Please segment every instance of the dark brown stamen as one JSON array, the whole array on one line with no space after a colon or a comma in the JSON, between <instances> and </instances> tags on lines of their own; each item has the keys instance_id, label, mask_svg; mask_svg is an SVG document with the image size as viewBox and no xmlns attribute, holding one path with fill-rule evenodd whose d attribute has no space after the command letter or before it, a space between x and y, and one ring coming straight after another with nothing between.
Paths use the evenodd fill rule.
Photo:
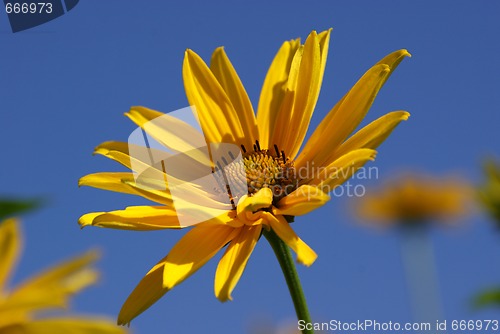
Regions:
<instances>
[{"instance_id":1,"label":"dark brown stamen","mask_svg":"<svg viewBox=\"0 0 500 334\"><path fill-rule=\"evenodd\" d=\"M276 156L279 157L280 156L280 152L278 147L275 143L274 146L274 148L276 152Z\"/></svg>"},{"instance_id":2,"label":"dark brown stamen","mask_svg":"<svg viewBox=\"0 0 500 334\"><path fill-rule=\"evenodd\" d=\"M295 172L294 161L288 158L285 154L284 149L280 151L278 145L272 145L275 152L266 149L262 149L258 140L256 140L253 146L254 151L247 152L245 146L241 145L242 152L241 156L242 160L236 160L233 152L227 152L227 156L220 158L215 167L216 171L222 172L218 178L218 183L222 184L221 190L226 193L229 198L234 209L241 197L245 195L252 196L260 190L264 188L269 188L273 193L273 204L276 204L281 199L295 190L301 181Z\"/></svg>"},{"instance_id":3,"label":"dark brown stamen","mask_svg":"<svg viewBox=\"0 0 500 334\"><path fill-rule=\"evenodd\" d=\"M229 182L223 168L221 166L219 161L217 161L217 167L221 170L223 178L224 178L224 182L226 186L227 187L225 187L231 203L233 210L237 209L236 208L236 207L233 196L230 189ZM225 158L221 158L224 160L225 160ZM226 162L226 166L227 164L227 160Z\"/></svg>"}]
</instances>

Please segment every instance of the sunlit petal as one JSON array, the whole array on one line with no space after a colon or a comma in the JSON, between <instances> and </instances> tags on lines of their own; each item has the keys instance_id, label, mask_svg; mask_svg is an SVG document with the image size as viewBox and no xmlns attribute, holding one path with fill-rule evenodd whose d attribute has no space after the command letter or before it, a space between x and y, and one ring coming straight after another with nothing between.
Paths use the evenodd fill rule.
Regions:
<instances>
[{"instance_id":1,"label":"sunlit petal","mask_svg":"<svg viewBox=\"0 0 500 334\"><path fill-rule=\"evenodd\" d=\"M215 278L215 294L218 299L222 301L232 300L231 294L244 271L249 258L261 234L262 225L246 227L241 228L239 234L231 241L218 265Z\"/></svg>"},{"instance_id":2,"label":"sunlit petal","mask_svg":"<svg viewBox=\"0 0 500 334\"><path fill-rule=\"evenodd\" d=\"M270 223L271 227L281 240L283 240L297 255L297 262L298 262L306 266L309 266L313 264L317 257L317 254L305 243L298 237L283 216L272 217L275 219L270 219Z\"/></svg>"},{"instance_id":3,"label":"sunlit petal","mask_svg":"<svg viewBox=\"0 0 500 334\"><path fill-rule=\"evenodd\" d=\"M330 197L319 188L317 187L306 185L302 185L290 194L286 196L278 202L276 206L277 208L276 214L283 215L297 216L304 215L324 205L329 201Z\"/></svg>"},{"instance_id":4,"label":"sunlit petal","mask_svg":"<svg viewBox=\"0 0 500 334\"><path fill-rule=\"evenodd\" d=\"M252 105L245 89L240 79L225 52L224 47L219 47L214 52L211 59L210 68L212 72L226 93L238 115L246 138L253 144L258 137L258 130L255 116Z\"/></svg>"}]
</instances>

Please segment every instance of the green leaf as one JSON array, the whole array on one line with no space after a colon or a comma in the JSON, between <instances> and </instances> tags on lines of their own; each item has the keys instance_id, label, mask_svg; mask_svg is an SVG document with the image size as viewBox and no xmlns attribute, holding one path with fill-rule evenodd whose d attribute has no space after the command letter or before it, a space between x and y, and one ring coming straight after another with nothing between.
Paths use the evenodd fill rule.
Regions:
<instances>
[{"instance_id":1,"label":"green leaf","mask_svg":"<svg viewBox=\"0 0 500 334\"><path fill-rule=\"evenodd\" d=\"M500 289L491 289L493 290L486 291L477 296L474 301L474 305L477 307L496 306L500 306Z\"/></svg>"},{"instance_id":2,"label":"green leaf","mask_svg":"<svg viewBox=\"0 0 500 334\"><path fill-rule=\"evenodd\" d=\"M42 205L42 201L38 199L20 200L16 200L4 198L0 198L0 220L13 216L21 214L36 209Z\"/></svg>"}]
</instances>

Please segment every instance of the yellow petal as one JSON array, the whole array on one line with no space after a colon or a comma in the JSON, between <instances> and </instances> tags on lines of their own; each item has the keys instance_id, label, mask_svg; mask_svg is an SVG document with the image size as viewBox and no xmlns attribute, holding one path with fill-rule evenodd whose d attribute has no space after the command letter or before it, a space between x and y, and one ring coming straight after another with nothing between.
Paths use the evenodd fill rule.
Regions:
<instances>
[{"instance_id":1,"label":"yellow petal","mask_svg":"<svg viewBox=\"0 0 500 334\"><path fill-rule=\"evenodd\" d=\"M6 283L10 276L14 267L17 263L22 243L17 220L12 218L0 222L0 296L2 293Z\"/></svg>"},{"instance_id":2,"label":"yellow petal","mask_svg":"<svg viewBox=\"0 0 500 334\"><path fill-rule=\"evenodd\" d=\"M304 215L322 206L331 198L320 189L316 187L308 185L302 185L291 193L280 200L276 205L278 209L276 212L277 215L284 215L297 216Z\"/></svg>"},{"instance_id":3,"label":"yellow petal","mask_svg":"<svg viewBox=\"0 0 500 334\"><path fill-rule=\"evenodd\" d=\"M141 196L152 201L166 205L171 205L172 202L171 197L167 189L163 191L150 189L145 189L139 186L135 182L134 176L132 173L122 172L103 172L101 173L90 174L83 177L79 180L79 186L88 186L100 189L123 193Z\"/></svg>"},{"instance_id":4,"label":"yellow petal","mask_svg":"<svg viewBox=\"0 0 500 334\"><path fill-rule=\"evenodd\" d=\"M101 227L128 230L136 230L140 231L164 229L177 229L182 228L179 221L177 212L171 208L163 206L134 206L128 207L124 210L120 210L108 212L96 212L83 215L78 222L82 228L89 225Z\"/></svg>"},{"instance_id":5,"label":"yellow petal","mask_svg":"<svg viewBox=\"0 0 500 334\"><path fill-rule=\"evenodd\" d=\"M332 162L328 160L328 155L338 147L359 124L365 116L379 91L390 75L405 56L409 56L409 53L404 50L400 50L387 56L366 72L358 82L353 87L333 108L323 120L314 132L302 151L296 161L296 167L300 168L308 162L314 161L317 166L325 166Z\"/></svg>"},{"instance_id":6,"label":"yellow petal","mask_svg":"<svg viewBox=\"0 0 500 334\"><path fill-rule=\"evenodd\" d=\"M205 190L206 186L200 186L186 181L189 180L196 180L202 177L206 178L207 174L210 174L211 168L203 163L204 159L204 154L202 150L198 155L192 151L185 154L177 154L169 158L165 163L171 163L175 166L171 169L165 169L164 165L156 166L152 166L134 156L129 156L129 146L127 143L113 142L105 142L97 147L95 152L106 156L121 163L129 168L135 167L135 170L139 169L141 173L135 174L130 174L133 178L129 177L125 178L118 178L121 176L129 176L126 174L98 173L87 176L80 180L80 185L87 185L108 190L124 192L139 195L153 201L167 205L172 205L172 197L169 187L175 187L176 191L176 199L179 199L179 193L186 194L182 199L192 201L197 200L196 203L201 204L203 199L214 201L217 195ZM179 172L183 174L181 179L176 178L171 172L175 173ZM153 149L151 152L142 154L143 157L150 154L156 154ZM133 147L134 150L141 149L146 150L146 148L137 148ZM195 158L200 158L202 162L197 161ZM123 182L126 186L119 184ZM163 168L161 170L154 167Z\"/></svg>"},{"instance_id":7,"label":"yellow petal","mask_svg":"<svg viewBox=\"0 0 500 334\"><path fill-rule=\"evenodd\" d=\"M389 66L381 64L373 67L358 81L341 102L334 107L317 128L305 146L303 150L297 159L297 165L302 166L305 161L314 161L316 166L323 166L328 165L327 157L331 151L335 150L358 125L363 119L374 100L385 79L388 75L390 70Z\"/></svg>"},{"instance_id":8,"label":"yellow petal","mask_svg":"<svg viewBox=\"0 0 500 334\"><path fill-rule=\"evenodd\" d=\"M118 324L122 325L127 324L133 319L146 310L167 292L192 274L197 270L219 251L222 247L234 238L238 232L238 229L222 225L213 225L206 223L194 227L174 246L170 253L151 269L141 281L127 299L121 309L118 318Z\"/></svg>"},{"instance_id":9,"label":"yellow petal","mask_svg":"<svg viewBox=\"0 0 500 334\"><path fill-rule=\"evenodd\" d=\"M253 144L257 138L258 140L258 131L255 116L251 102L243 85L240 79L225 52L223 47L219 47L214 52L211 59L210 68L212 72L226 93L238 115L245 135Z\"/></svg>"},{"instance_id":10,"label":"yellow petal","mask_svg":"<svg viewBox=\"0 0 500 334\"><path fill-rule=\"evenodd\" d=\"M400 64L403 59L407 57L411 57L411 54L405 49L401 49L391 53L380 60L377 64L385 64L389 66L391 70L388 77L387 76L386 81L392 73L394 73L395 68Z\"/></svg>"},{"instance_id":11,"label":"yellow petal","mask_svg":"<svg viewBox=\"0 0 500 334\"><path fill-rule=\"evenodd\" d=\"M12 296L25 293L29 294L31 290L40 288L58 290L68 294L73 294L94 283L98 279L97 271L88 267L99 258L99 254L95 251L90 251L80 256L75 257L50 268L21 284L13 291Z\"/></svg>"},{"instance_id":12,"label":"yellow petal","mask_svg":"<svg viewBox=\"0 0 500 334\"><path fill-rule=\"evenodd\" d=\"M317 254L305 243L298 237L283 216L279 216L275 217L269 214L270 218L269 220L271 227L281 240L283 240L297 255L297 262L298 262L304 265L309 266L313 264L317 257Z\"/></svg>"},{"instance_id":13,"label":"yellow petal","mask_svg":"<svg viewBox=\"0 0 500 334\"><path fill-rule=\"evenodd\" d=\"M237 206L237 210L238 216L247 212L252 213L264 208L268 208L271 206L273 198L273 193L271 189L267 188L261 188L257 193L252 196L248 196L246 195L241 198Z\"/></svg>"},{"instance_id":14,"label":"yellow petal","mask_svg":"<svg viewBox=\"0 0 500 334\"><path fill-rule=\"evenodd\" d=\"M136 192L126 184L122 182L123 179L128 180L134 180L134 175L130 172L101 172L99 173L89 174L80 178L78 182L78 186L88 186L100 189L123 193L131 194L135 194Z\"/></svg>"},{"instance_id":15,"label":"yellow petal","mask_svg":"<svg viewBox=\"0 0 500 334\"><path fill-rule=\"evenodd\" d=\"M25 320L30 319L35 312L46 311L56 309L66 308L68 305L68 295L58 290L54 290L49 287L45 288L38 288L30 289L28 293L17 294L9 297L0 303L0 328L3 329L3 326Z\"/></svg>"},{"instance_id":16,"label":"yellow petal","mask_svg":"<svg viewBox=\"0 0 500 334\"><path fill-rule=\"evenodd\" d=\"M329 29L324 31L318 34L318 38L320 47L321 55L321 62L320 77L319 81L322 82L325 66L326 68L326 63L328 55L329 45L332 28Z\"/></svg>"},{"instance_id":17,"label":"yellow petal","mask_svg":"<svg viewBox=\"0 0 500 334\"><path fill-rule=\"evenodd\" d=\"M86 287L96 282L98 275L94 269L88 266L95 261L98 256L96 252L89 252L81 256L70 260L48 269L22 283L14 290L9 294L9 298L0 303L0 312L3 317L21 315L29 316L32 312L54 308L62 308L67 307L69 299L72 295Z\"/></svg>"},{"instance_id":18,"label":"yellow petal","mask_svg":"<svg viewBox=\"0 0 500 334\"><path fill-rule=\"evenodd\" d=\"M194 227L173 247L169 254L154 266L139 283L127 299L123 305L118 316L118 325L124 325L130 323L130 321L146 310L176 285L180 283L195 272L217 253L221 248L235 237L239 230L223 225L214 225L211 221Z\"/></svg>"},{"instance_id":19,"label":"yellow petal","mask_svg":"<svg viewBox=\"0 0 500 334\"><path fill-rule=\"evenodd\" d=\"M108 141L101 144L95 148L94 153L101 155L118 162L131 170L142 173L146 170L149 178L156 178L161 180L165 179L165 172L160 165L159 168L154 168L159 166L157 166L151 161L150 157L151 155L160 156L165 159L169 156L167 152L155 150L151 148L143 147L123 142ZM129 150L131 147L135 154L131 155Z\"/></svg>"},{"instance_id":20,"label":"yellow petal","mask_svg":"<svg viewBox=\"0 0 500 334\"><path fill-rule=\"evenodd\" d=\"M227 195L207 192L188 183L184 183L172 188L172 195L168 192L148 189L143 189L133 183L128 184L137 191L145 196L152 194L159 197L164 196L165 205L175 210L180 218L180 222L183 227L197 224L225 214L233 208ZM220 202L221 198L216 195L223 195L222 198L227 202Z\"/></svg>"},{"instance_id":21,"label":"yellow petal","mask_svg":"<svg viewBox=\"0 0 500 334\"><path fill-rule=\"evenodd\" d=\"M89 186L101 189L137 195L175 209L179 212L183 209L188 209L191 214L201 210L207 213L210 209L219 211L210 213L211 216L218 216L223 211L232 209L230 204L220 202L217 194L211 193L187 182L181 182L169 176L169 179L172 183L175 190L174 197L165 181L154 178L148 178L149 175L141 176L138 184L131 173L105 173L91 174L83 177L79 181L79 186ZM159 190L163 187L165 189Z\"/></svg>"},{"instance_id":22,"label":"yellow petal","mask_svg":"<svg viewBox=\"0 0 500 334\"><path fill-rule=\"evenodd\" d=\"M304 52L297 85L296 98L290 120L286 138L284 142L283 149L291 159L295 158L301 146L305 136L319 96L328 52L328 47L331 29L316 36L315 31L310 34L304 46Z\"/></svg>"},{"instance_id":23,"label":"yellow petal","mask_svg":"<svg viewBox=\"0 0 500 334\"><path fill-rule=\"evenodd\" d=\"M165 294L169 290L163 287L163 273L166 256L148 272L129 296L123 305L119 313L117 321L118 325L125 325L130 323L132 319L133 319L146 310Z\"/></svg>"},{"instance_id":24,"label":"yellow petal","mask_svg":"<svg viewBox=\"0 0 500 334\"><path fill-rule=\"evenodd\" d=\"M275 143L281 149L286 149L285 141L289 128L284 126L285 124L289 125L294 108L297 94L297 84L299 80L302 59L304 54L304 47L302 44L297 50L292 60L288 77L286 84L284 87L285 91L281 104L276 112L275 121L275 128L271 131L272 134L269 140L270 144L274 145Z\"/></svg>"},{"instance_id":25,"label":"yellow petal","mask_svg":"<svg viewBox=\"0 0 500 334\"><path fill-rule=\"evenodd\" d=\"M356 149L342 156L326 167L315 179L310 181L309 184L315 184L326 193L333 191L338 186L342 184L358 171L367 161L374 160L377 152L371 149Z\"/></svg>"},{"instance_id":26,"label":"yellow petal","mask_svg":"<svg viewBox=\"0 0 500 334\"><path fill-rule=\"evenodd\" d=\"M234 238L238 230L228 226L220 225L201 224L192 229L175 245L166 258L163 281L163 286L169 290L180 283L196 271L218 252L222 247Z\"/></svg>"},{"instance_id":27,"label":"yellow petal","mask_svg":"<svg viewBox=\"0 0 500 334\"><path fill-rule=\"evenodd\" d=\"M218 265L215 278L215 283L214 288L216 297L222 301L232 300L231 294L242 274L245 268L249 258L261 234L262 225L256 225L258 226L242 227L239 233L228 246L223 256Z\"/></svg>"},{"instance_id":28,"label":"yellow petal","mask_svg":"<svg viewBox=\"0 0 500 334\"><path fill-rule=\"evenodd\" d=\"M368 148L375 149L388 137L400 122L409 118L410 114L405 111L396 111L387 114L372 122L360 130L341 145L332 155L332 157L339 157L353 150L361 148ZM333 159L329 157L328 160Z\"/></svg>"},{"instance_id":29,"label":"yellow petal","mask_svg":"<svg viewBox=\"0 0 500 334\"><path fill-rule=\"evenodd\" d=\"M140 106L133 106L125 115L148 134L165 147L176 152L189 152L195 150L200 147L204 146L205 142L202 133L192 126L180 119L173 116ZM146 146L146 142L142 143L133 143L139 146ZM165 154L168 152L159 151L158 154ZM151 147L148 149L154 151ZM149 156L146 153L145 157Z\"/></svg>"},{"instance_id":30,"label":"yellow petal","mask_svg":"<svg viewBox=\"0 0 500 334\"><path fill-rule=\"evenodd\" d=\"M166 166L175 165L177 170L181 169L183 174L203 173L211 169L212 165L204 136L200 131L184 121L169 114L164 114L147 108L135 106L131 108L129 112L125 114L135 123L141 127L146 133L135 133L129 138L128 149L132 164L132 169L141 174L153 168L178 178L171 169L167 171ZM194 113L195 111L187 109L186 113ZM196 177L186 176L192 180ZM146 164L145 168L142 164Z\"/></svg>"},{"instance_id":31,"label":"yellow petal","mask_svg":"<svg viewBox=\"0 0 500 334\"><path fill-rule=\"evenodd\" d=\"M126 329L115 325L110 319L98 318L84 318L66 317L64 318L49 318L30 321L21 325L19 325L20 333L27 334L34 334L51 333L56 334L60 333L69 334L123 334L128 333Z\"/></svg>"},{"instance_id":32,"label":"yellow petal","mask_svg":"<svg viewBox=\"0 0 500 334\"><path fill-rule=\"evenodd\" d=\"M276 127L276 118L285 95L285 86L288 80L290 70L293 58L300 46L300 39L288 41L283 44L277 53L271 64L264 81L259 100L257 116L257 121L259 129L259 140L262 148L268 148L275 143L270 143L270 139L273 135L274 130Z\"/></svg>"},{"instance_id":33,"label":"yellow petal","mask_svg":"<svg viewBox=\"0 0 500 334\"><path fill-rule=\"evenodd\" d=\"M123 142L108 141L101 144L95 148L94 154L99 154L116 161L133 171L140 176L140 180L144 178L155 180L162 183L176 179L175 175L167 175L167 171L170 174L174 171L182 169L185 178L195 179L199 174L206 174L207 170L211 170L211 163L208 157L208 151L203 149L192 149L192 150L173 155L165 151L149 147L140 146ZM172 169L167 170L165 164L177 164L177 166L183 166ZM206 145L204 143L199 146Z\"/></svg>"},{"instance_id":34,"label":"yellow petal","mask_svg":"<svg viewBox=\"0 0 500 334\"><path fill-rule=\"evenodd\" d=\"M173 178L187 180L194 180L211 172L213 166L203 134L197 129L182 120L168 114L164 114L142 107L132 107L126 115L146 132L147 136L142 133L134 134L133 139L129 138L128 151L132 165L131 169L143 176L147 172L146 177L162 180L166 177L152 173L156 170L168 175L169 183ZM195 112L194 116L198 117L194 110L185 112ZM171 152L166 151L167 147Z\"/></svg>"},{"instance_id":35,"label":"yellow petal","mask_svg":"<svg viewBox=\"0 0 500 334\"><path fill-rule=\"evenodd\" d=\"M94 149L94 154L99 154L116 161L128 168L132 170L132 165L131 165L128 147L128 143L122 142L109 141L101 144Z\"/></svg>"},{"instance_id":36,"label":"yellow petal","mask_svg":"<svg viewBox=\"0 0 500 334\"><path fill-rule=\"evenodd\" d=\"M18 324L28 321L30 319L29 315L25 313L21 313L17 311L10 312L10 310L7 312L1 312L0 322L1 334L23 334L23 331L20 332Z\"/></svg>"},{"instance_id":37,"label":"yellow petal","mask_svg":"<svg viewBox=\"0 0 500 334\"><path fill-rule=\"evenodd\" d=\"M183 69L183 75L185 90L189 103L196 108L196 111L199 118L200 124L206 139L210 143L233 143L239 146L242 142L246 147L252 147L253 143L250 138L246 138L239 117L227 95L215 77L207 66L199 56L191 50L187 50L185 54Z\"/></svg>"}]
</instances>

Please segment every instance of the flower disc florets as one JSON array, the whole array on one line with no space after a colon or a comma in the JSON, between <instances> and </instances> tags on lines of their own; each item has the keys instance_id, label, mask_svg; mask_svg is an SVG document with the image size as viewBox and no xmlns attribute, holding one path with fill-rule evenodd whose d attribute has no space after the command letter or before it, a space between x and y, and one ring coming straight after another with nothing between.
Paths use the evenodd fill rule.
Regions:
<instances>
[{"instance_id":1,"label":"flower disc florets","mask_svg":"<svg viewBox=\"0 0 500 334\"><path fill-rule=\"evenodd\" d=\"M231 199L236 205L242 194L251 196L257 193L260 189L269 188L273 191L273 204L276 204L278 201L298 188L300 180L295 173L294 161L286 157L283 151L281 152L275 147L276 153L266 149L262 149L256 144L253 151L249 152L242 150L242 159L237 163L226 166L225 170L226 184L232 185L230 190L228 186L228 192Z\"/></svg>"}]
</instances>

